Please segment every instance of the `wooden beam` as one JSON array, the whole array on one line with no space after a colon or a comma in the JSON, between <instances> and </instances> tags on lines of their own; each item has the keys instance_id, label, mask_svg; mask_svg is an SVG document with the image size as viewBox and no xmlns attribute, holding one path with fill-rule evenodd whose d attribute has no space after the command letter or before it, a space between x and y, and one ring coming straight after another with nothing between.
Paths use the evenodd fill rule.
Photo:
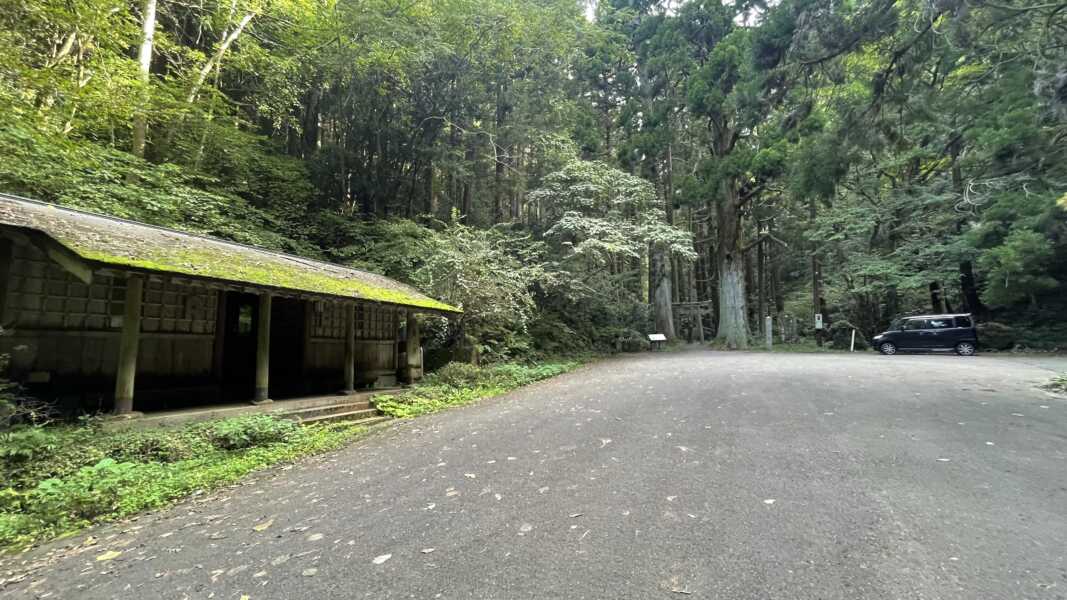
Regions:
<instances>
[{"instance_id":1,"label":"wooden beam","mask_svg":"<svg viewBox=\"0 0 1067 600\"><path fill-rule=\"evenodd\" d=\"M268 293L262 293L260 296L257 333L256 362L255 389L253 400L253 404L261 404L273 402L269 397L270 332L271 321L272 296Z\"/></svg>"},{"instance_id":2,"label":"wooden beam","mask_svg":"<svg viewBox=\"0 0 1067 600\"><path fill-rule=\"evenodd\" d=\"M345 324L346 330L344 360L344 388L341 393L347 395L355 392L355 360L356 356L355 345L355 303L348 303L343 306L345 313Z\"/></svg>"},{"instance_id":3,"label":"wooden beam","mask_svg":"<svg viewBox=\"0 0 1067 600\"><path fill-rule=\"evenodd\" d=\"M44 233L37 231L28 231L4 226L3 231L6 237L35 247L60 266L85 284L90 284L92 280L93 270L90 264L73 251Z\"/></svg>"},{"instance_id":4,"label":"wooden beam","mask_svg":"<svg viewBox=\"0 0 1067 600\"><path fill-rule=\"evenodd\" d=\"M116 378L114 413L118 415L129 414L133 412L134 389L140 336L141 313L144 279L138 275L130 275L127 279L123 321Z\"/></svg>"}]
</instances>

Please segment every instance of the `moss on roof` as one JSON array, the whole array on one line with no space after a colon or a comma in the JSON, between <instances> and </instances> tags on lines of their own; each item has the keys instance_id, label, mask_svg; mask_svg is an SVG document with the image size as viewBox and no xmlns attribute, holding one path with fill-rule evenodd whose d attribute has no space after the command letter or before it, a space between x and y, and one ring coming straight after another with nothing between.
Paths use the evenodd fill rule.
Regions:
<instances>
[{"instance_id":1,"label":"moss on roof","mask_svg":"<svg viewBox=\"0 0 1067 600\"><path fill-rule=\"evenodd\" d=\"M456 308L424 295L412 287L381 275L333 264L265 250L212 238L74 210L0 194L0 224L40 231L65 246L85 260L104 265L208 278L224 281L332 296L381 302L445 312L461 312Z\"/></svg>"}]
</instances>

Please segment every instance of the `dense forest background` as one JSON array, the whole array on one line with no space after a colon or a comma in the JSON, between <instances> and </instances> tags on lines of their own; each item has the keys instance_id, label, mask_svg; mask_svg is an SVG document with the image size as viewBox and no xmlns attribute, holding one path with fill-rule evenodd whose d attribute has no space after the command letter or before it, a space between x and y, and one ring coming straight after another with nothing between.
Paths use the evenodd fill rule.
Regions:
<instances>
[{"instance_id":1,"label":"dense forest background","mask_svg":"<svg viewBox=\"0 0 1067 600\"><path fill-rule=\"evenodd\" d=\"M1064 347L1067 333L1067 2L1032 0L805 0L759 1L548 0L0 0L0 191L353 265L394 276L466 309L461 320L432 327L436 345L476 347L489 358L587 350L635 343L651 330L744 348L770 313L777 323L797 318L799 334L811 336L813 312L823 313L830 327L820 341L841 343L853 327L869 337L901 313L963 311L977 313L992 346ZM670 304L711 307L703 317L672 313Z\"/></svg>"}]
</instances>

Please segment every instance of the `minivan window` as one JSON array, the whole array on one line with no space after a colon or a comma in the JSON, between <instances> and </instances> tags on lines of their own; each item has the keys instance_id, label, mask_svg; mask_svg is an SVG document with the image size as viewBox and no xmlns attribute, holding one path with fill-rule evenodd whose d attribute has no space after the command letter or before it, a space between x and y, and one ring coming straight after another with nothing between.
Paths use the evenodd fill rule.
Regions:
<instances>
[{"instance_id":1,"label":"minivan window","mask_svg":"<svg viewBox=\"0 0 1067 600\"><path fill-rule=\"evenodd\" d=\"M904 331L923 329L924 327L924 319L910 319L902 322L901 326L901 330L906 330Z\"/></svg>"},{"instance_id":2,"label":"minivan window","mask_svg":"<svg viewBox=\"0 0 1067 600\"><path fill-rule=\"evenodd\" d=\"M956 317L956 327L963 328L967 328L972 327L972 322L970 317L965 316Z\"/></svg>"},{"instance_id":3,"label":"minivan window","mask_svg":"<svg viewBox=\"0 0 1067 600\"><path fill-rule=\"evenodd\" d=\"M931 329L945 329L953 327L952 320L951 318L935 318L926 320L927 324L926 328Z\"/></svg>"}]
</instances>

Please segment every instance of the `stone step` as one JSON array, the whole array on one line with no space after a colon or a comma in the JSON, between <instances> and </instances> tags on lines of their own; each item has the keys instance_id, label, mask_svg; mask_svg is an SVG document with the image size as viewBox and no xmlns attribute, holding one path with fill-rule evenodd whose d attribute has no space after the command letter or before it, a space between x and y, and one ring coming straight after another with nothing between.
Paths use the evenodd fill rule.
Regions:
<instances>
[{"instance_id":1,"label":"stone step","mask_svg":"<svg viewBox=\"0 0 1067 600\"><path fill-rule=\"evenodd\" d=\"M372 410L370 411L353 411L349 413L341 413L321 416L299 421L300 425L307 425L321 423L327 423L344 421L356 425L369 426L391 420L391 417L380 414ZM368 412L373 413L368 416Z\"/></svg>"},{"instance_id":2,"label":"stone step","mask_svg":"<svg viewBox=\"0 0 1067 600\"><path fill-rule=\"evenodd\" d=\"M284 418L302 421L317 417L356 411L362 411L369 410L374 412L374 407L370 400L348 401L341 399L338 403L322 406L317 406L279 412L277 416Z\"/></svg>"}]
</instances>

